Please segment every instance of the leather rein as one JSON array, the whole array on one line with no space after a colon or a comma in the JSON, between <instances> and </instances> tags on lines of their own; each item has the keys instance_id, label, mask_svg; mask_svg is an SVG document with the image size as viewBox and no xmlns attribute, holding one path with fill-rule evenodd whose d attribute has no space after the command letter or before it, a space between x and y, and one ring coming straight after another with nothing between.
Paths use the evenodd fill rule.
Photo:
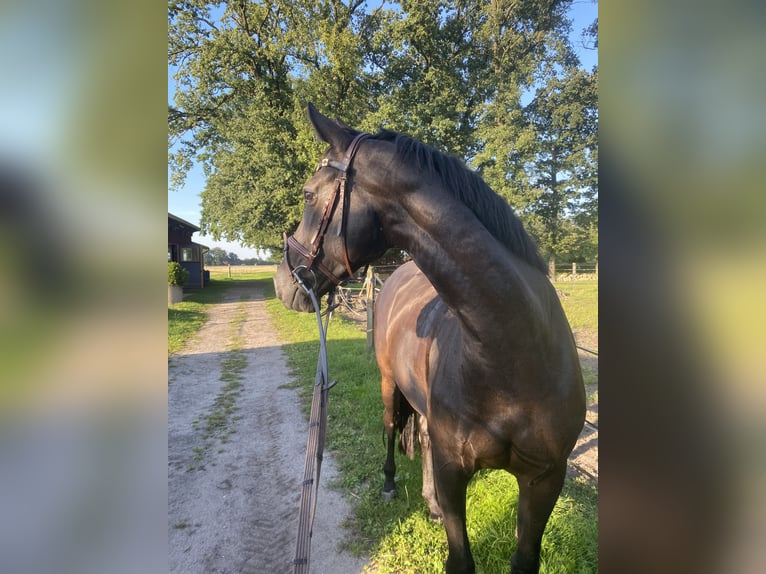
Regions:
<instances>
[{"instance_id":1,"label":"leather rein","mask_svg":"<svg viewBox=\"0 0 766 574\"><path fill-rule=\"evenodd\" d=\"M352 140L341 163L327 158L322 159L316 171L324 167L332 167L339 171L333 191L323 208L319 226L310 245L310 249L301 244L294 236L283 233L284 258L295 281L297 277L297 273L302 269L313 274L314 267L335 285L339 285L342 280L338 277L320 261L316 259L322 247L325 235L337 205L341 204L341 223L338 234L342 239L342 249L345 268L351 278L354 274L348 255L346 239L346 228L349 206L351 188L346 186L348 171L361 142L371 136L362 132ZM295 267L291 264L288 251L290 247L306 260L306 264ZM316 286L316 277L313 282Z\"/></svg>"},{"instance_id":2,"label":"leather rein","mask_svg":"<svg viewBox=\"0 0 766 574\"><path fill-rule=\"evenodd\" d=\"M348 170L360 144L370 134L359 134L351 142L341 163L324 157L316 171L329 166L339 171L332 193L324 205L320 222L309 249L303 245L292 235L283 234L284 246L284 257L294 281L300 285L311 299L317 318L320 342L320 349L313 395L300 507L295 559L293 560L294 574L308 574L309 557L325 437L327 417L328 391L336 382L329 382L327 370L326 333L332 307L330 294L328 301L327 323L323 327L319 302L315 293L316 279L312 268L315 267L336 286L342 281L321 262L316 260L337 204L341 206L341 223L338 233L342 238L344 264L349 276L353 276L346 245L346 225L349 208L349 189L346 188ZM298 252L307 262L294 268L289 259L289 248ZM300 275L301 269L312 274L314 284L309 288Z\"/></svg>"}]
</instances>

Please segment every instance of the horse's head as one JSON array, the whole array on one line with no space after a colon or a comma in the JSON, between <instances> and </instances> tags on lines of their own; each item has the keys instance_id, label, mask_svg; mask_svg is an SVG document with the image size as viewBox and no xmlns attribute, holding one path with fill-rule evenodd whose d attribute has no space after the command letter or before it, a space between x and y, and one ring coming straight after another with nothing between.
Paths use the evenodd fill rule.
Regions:
<instances>
[{"instance_id":1,"label":"horse's head","mask_svg":"<svg viewBox=\"0 0 766 574\"><path fill-rule=\"evenodd\" d=\"M312 302L298 281L312 288L318 297L324 294L359 268L380 256L387 247L378 218L365 191L365 185L369 178L365 177L366 154L357 154L367 135L335 122L320 113L309 103L308 116L319 139L332 145L321 160L316 171L303 187L304 211L302 219L294 234L284 238L284 259L277 270L274 279L276 293L285 306L294 310L313 312Z\"/></svg>"}]
</instances>

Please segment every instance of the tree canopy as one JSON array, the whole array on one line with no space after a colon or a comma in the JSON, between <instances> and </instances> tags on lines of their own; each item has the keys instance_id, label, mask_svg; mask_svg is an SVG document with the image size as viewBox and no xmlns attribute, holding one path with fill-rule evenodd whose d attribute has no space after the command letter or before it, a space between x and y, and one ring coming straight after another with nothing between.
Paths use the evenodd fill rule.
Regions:
<instances>
[{"instance_id":1,"label":"tree canopy","mask_svg":"<svg viewBox=\"0 0 766 574\"><path fill-rule=\"evenodd\" d=\"M202 233L259 248L279 248L282 232L295 228L302 214L300 187L311 173L322 150L304 116L307 102L355 127L373 132L383 128L402 132L462 158L517 210L547 256L576 260L595 257L597 192L597 70L582 70L568 39L570 23L565 16L572 0L423 0L394 2L354 0L293 0L208 2L201 0L170 1L168 58L177 86L169 112L169 155L173 185L180 185L193 163L200 163L206 176L201 223ZM597 23L590 27L594 46Z\"/></svg>"},{"instance_id":2,"label":"tree canopy","mask_svg":"<svg viewBox=\"0 0 766 574\"><path fill-rule=\"evenodd\" d=\"M227 252L223 249L219 247L214 247L205 253L204 263L207 265L224 265L228 264L237 265L243 263L235 252Z\"/></svg>"}]
</instances>

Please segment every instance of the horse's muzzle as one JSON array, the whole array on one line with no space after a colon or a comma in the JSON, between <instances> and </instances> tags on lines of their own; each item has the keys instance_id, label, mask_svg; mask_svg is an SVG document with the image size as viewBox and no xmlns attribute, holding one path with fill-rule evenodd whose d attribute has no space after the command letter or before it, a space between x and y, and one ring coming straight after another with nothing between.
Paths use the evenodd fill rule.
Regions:
<instances>
[{"instance_id":1,"label":"horse's muzzle","mask_svg":"<svg viewBox=\"0 0 766 574\"><path fill-rule=\"evenodd\" d=\"M295 280L287 264L283 261L279 266L274 276L275 293L277 297L284 305L287 309L296 311L307 312L313 312L314 308L311 300L304 290Z\"/></svg>"}]
</instances>

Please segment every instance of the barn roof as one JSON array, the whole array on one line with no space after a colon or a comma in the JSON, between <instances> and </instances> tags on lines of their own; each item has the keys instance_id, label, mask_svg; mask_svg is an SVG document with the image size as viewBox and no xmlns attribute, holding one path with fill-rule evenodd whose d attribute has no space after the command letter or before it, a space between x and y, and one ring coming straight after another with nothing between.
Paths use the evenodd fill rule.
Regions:
<instances>
[{"instance_id":1,"label":"barn roof","mask_svg":"<svg viewBox=\"0 0 766 574\"><path fill-rule=\"evenodd\" d=\"M203 253L203 254L209 251L210 249L209 247L203 244L192 242L192 245L199 247L201 249L201 253Z\"/></svg>"},{"instance_id":2,"label":"barn roof","mask_svg":"<svg viewBox=\"0 0 766 574\"><path fill-rule=\"evenodd\" d=\"M172 214L168 211L168 219L169 227L173 226L179 228L186 229L194 231L200 231L199 227Z\"/></svg>"}]
</instances>

